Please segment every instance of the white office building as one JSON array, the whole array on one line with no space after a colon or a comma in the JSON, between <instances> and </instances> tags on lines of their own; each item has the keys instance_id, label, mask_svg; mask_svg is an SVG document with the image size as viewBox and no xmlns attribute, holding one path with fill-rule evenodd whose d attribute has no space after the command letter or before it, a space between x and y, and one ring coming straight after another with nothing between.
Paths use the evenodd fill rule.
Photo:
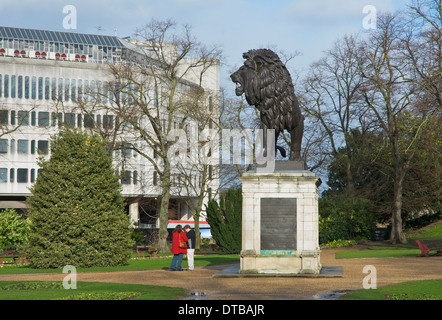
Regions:
<instances>
[{"instance_id":1,"label":"white office building","mask_svg":"<svg viewBox=\"0 0 442 320\"><path fill-rule=\"evenodd\" d=\"M85 129L112 129L117 119L112 113L102 111L86 114L78 109L78 100L91 101L90 92L100 92L102 103L111 103L111 97L104 92L112 80L109 71L110 66L126 64L129 57L138 56L138 61L142 60L144 51L138 49L148 47L149 43L123 39L113 36L96 35L5 27L0 27L0 208L11 208L22 209L26 207L25 198L31 195L29 188L36 180L39 172L37 160L40 154L50 156L50 136L56 133L62 125ZM161 193L161 184L151 163L132 149L114 151L115 164L124 174L122 180L123 194L128 200L127 207L132 219L138 222L142 228L156 228L157 198ZM186 221L193 220L185 200L192 196L182 192L182 188L173 188L170 204L169 215L171 220ZM207 93L211 109L219 91L219 64L212 66L207 78L200 87ZM185 129L187 134L197 138L199 133L198 124L195 119L187 119ZM181 180L180 173L172 168L174 184L178 185ZM185 78L183 86L197 86L192 78ZM195 185L199 185L201 177L196 172L191 178ZM138 147L148 154L154 152L140 142ZM215 191L219 183L215 178L209 187Z\"/></svg>"}]
</instances>

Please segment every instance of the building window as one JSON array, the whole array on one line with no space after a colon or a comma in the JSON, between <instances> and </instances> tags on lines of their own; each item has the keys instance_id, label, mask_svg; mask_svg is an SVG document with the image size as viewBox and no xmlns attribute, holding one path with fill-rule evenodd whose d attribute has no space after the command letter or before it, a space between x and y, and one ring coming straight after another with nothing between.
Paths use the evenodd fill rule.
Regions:
<instances>
[{"instance_id":1,"label":"building window","mask_svg":"<svg viewBox=\"0 0 442 320\"><path fill-rule=\"evenodd\" d=\"M76 81L77 80L73 79L71 81L71 91L70 98L71 96L71 101L75 101L76 99L76 91L77 93L76 85Z\"/></svg>"},{"instance_id":2,"label":"building window","mask_svg":"<svg viewBox=\"0 0 442 320\"><path fill-rule=\"evenodd\" d=\"M8 110L0 110L0 125L6 125L10 124L8 122Z\"/></svg>"},{"instance_id":3,"label":"building window","mask_svg":"<svg viewBox=\"0 0 442 320\"><path fill-rule=\"evenodd\" d=\"M51 89L51 98L52 100L56 100L57 96L56 98L57 92L57 80L56 78L52 78Z\"/></svg>"},{"instance_id":4,"label":"building window","mask_svg":"<svg viewBox=\"0 0 442 320\"><path fill-rule=\"evenodd\" d=\"M46 127L49 126L50 121L49 120L49 112L39 112L38 115L38 126L42 126Z\"/></svg>"},{"instance_id":5,"label":"building window","mask_svg":"<svg viewBox=\"0 0 442 320\"><path fill-rule=\"evenodd\" d=\"M30 180L31 183L34 183L35 181L35 169L31 169Z\"/></svg>"},{"instance_id":6,"label":"building window","mask_svg":"<svg viewBox=\"0 0 442 320\"><path fill-rule=\"evenodd\" d=\"M28 126L29 124L29 112L27 111L18 111L18 121L19 125L24 126Z\"/></svg>"},{"instance_id":7,"label":"building window","mask_svg":"<svg viewBox=\"0 0 442 320\"><path fill-rule=\"evenodd\" d=\"M158 175L156 171L154 172L153 173L153 185L156 186L157 186L158 180L157 182L158 178Z\"/></svg>"},{"instance_id":8,"label":"building window","mask_svg":"<svg viewBox=\"0 0 442 320\"><path fill-rule=\"evenodd\" d=\"M75 121L76 115L72 113L65 113L64 118L64 124L68 127L75 127Z\"/></svg>"},{"instance_id":9,"label":"building window","mask_svg":"<svg viewBox=\"0 0 442 320\"><path fill-rule=\"evenodd\" d=\"M15 169L11 168L10 171L10 181L11 183L15 182Z\"/></svg>"},{"instance_id":10,"label":"building window","mask_svg":"<svg viewBox=\"0 0 442 320\"><path fill-rule=\"evenodd\" d=\"M19 99L22 99L23 97L23 76L19 75L21 76L18 76L18 82L17 86L18 90L18 94L17 95Z\"/></svg>"},{"instance_id":11,"label":"building window","mask_svg":"<svg viewBox=\"0 0 442 320\"><path fill-rule=\"evenodd\" d=\"M43 84L43 77L39 77L38 80L38 98L39 100L43 100L44 85Z\"/></svg>"},{"instance_id":12,"label":"building window","mask_svg":"<svg viewBox=\"0 0 442 320\"><path fill-rule=\"evenodd\" d=\"M43 154L48 154L49 150L49 142L46 140L39 140L38 143L38 153Z\"/></svg>"},{"instance_id":13,"label":"building window","mask_svg":"<svg viewBox=\"0 0 442 320\"><path fill-rule=\"evenodd\" d=\"M29 76L26 76L25 79L25 99L29 99L30 97L30 86L32 86L31 91L31 97L32 99L36 99L36 91L37 81L36 77L32 77L32 84L30 84L30 80Z\"/></svg>"},{"instance_id":14,"label":"building window","mask_svg":"<svg viewBox=\"0 0 442 320\"><path fill-rule=\"evenodd\" d=\"M8 169L6 168L0 168L0 183L6 183L7 181L7 177Z\"/></svg>"},{"instance_id":15,"label":"building window","mask_svg":"<svg viewBox=\"0 0 442 320\"><path fill-rule=\"evenodd\" d=\"M139 172L135 171L133 173L133 184L136 185L138 181L138 173Z\"/></svg>"},{"instance_id":16,"label":"building window","mask_svg":"<svg viewBox=\"0 0 442 320\"><path fill-rule=\"evenodd\" d=\"M13 75L11 77L11 98L16 98L16 77L17 76Z\"/></svg>"},{"instance_id":17,"label":"building window","mask_svg":"<svg viewBox=\"0 0 442 320\"><path fill-rule=\"evenodd\" d=\"M8 140L6 139L0 139L0 153L8 153Z\"/></svg>"},{"instance_id":18,"label":"building window","mask_svg":"<svg viewBox=\"0 0 442 320\"><path fill-rule=\"evenodd\" d=\"M58 80L58 101L62 101L63 97L63 80L64 79L60 78Z\"/></svg>"},{"instance_id":19,"label":"building window","mask_svg":"<svg viewBox=\"0 0 442 320\"><path fill-rule=\"evenodd\" d=\"M124 171L123 174L123 178L122 176L121 182L122 184L127 185L131 183L131 171Z\"/></svg>"},{"instance_id":20,"label":"building window","mask_svg":"<svg viewBox=\"0 0 442 320\"><path fill-rule=\"evenodd\" d=\"M31 113L31 124L32 126L36 126L36 113L37 112L33 111Z\"/></svg>"},{"instance_id":21,"label":"building window","mask_svg":"<svg viewBox=\"0 0 442 320\"><path fill-rule=\"evenodd\" d=\"M65 98L64 96L65 101L69 101L69 93L70 85L70 81L69 79L65 79L65 86L64 90Z\"/></svg>"},{"instance_id":22,"label":"building window","mask_svg":"<svg viewBox=\"0 0 442 320\"><path fill-rule=\"evenodd\" d=\"M109 115L104 115L103 118L103 128L106 129L112 129L113 127L113 116Z\"/></svg>"},{"instance_id":23,"label":"building window","mask_svg":"<svg viewBox=\"0 0 442 320\"><path fill-rule=\"evenodd\" d=\"M94 115L87 114L85 115L84 116L84 123L83 123L85 128L94 128Z\"/></svg>"},{"instance_id":24,"label":"building window","mask_svg":"<svg viewBox=\"0 0 442 320\"><path fill-rule=\"evenodd\" d=\"M4 96L5 98L9 98L9 75L4 75Z\"/></svg>"},{"instance_id":25,"label":"building window","mask_svg":"<svg viewBox=\"0 0 442 320\"><path fill-rule=\"evenodd\" d=\"M28 181L28 169L19 168L18 170L17 168L17 182L20 183L27 183Z\"/></svg>"},{"instance_id":26,"label":"building window","mask_svg":"<svg viewBox=\"0 0 442 320\"><path fill-rule=\"evenodd\" d=\"M27 140L18 140L18 148L17 150L18 154L28 154L29 152L29 141Z\"/></svg>"}]
</instances>

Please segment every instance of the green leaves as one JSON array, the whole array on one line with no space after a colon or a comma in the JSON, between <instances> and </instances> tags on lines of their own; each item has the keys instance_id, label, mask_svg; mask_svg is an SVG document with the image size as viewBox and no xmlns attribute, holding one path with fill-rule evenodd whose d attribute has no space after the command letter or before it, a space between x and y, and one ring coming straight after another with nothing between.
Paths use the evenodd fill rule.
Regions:
<instances>
[{"instance_id":1,"label":"green leaves","mask_svg":"<svg viewBox=\"0 0 442 320\"><path fill-rule=\"evenodd\" d=\"M29 237L29 226L23 218L13 209L7 209L0 211L0 250L4 249L7 245L8 246L20 244L24 241Z\"/></svg>"}]
</instances>

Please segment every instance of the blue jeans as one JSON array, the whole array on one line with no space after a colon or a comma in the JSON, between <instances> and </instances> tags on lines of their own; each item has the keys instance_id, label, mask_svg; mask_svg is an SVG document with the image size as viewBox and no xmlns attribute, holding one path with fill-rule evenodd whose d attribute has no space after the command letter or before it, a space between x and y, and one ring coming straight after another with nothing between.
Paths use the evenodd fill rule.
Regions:
<instances>
[{"instance_id":1,"label":"blue jeans","mask_svg":"<svg viewBox=\"0 0 442 320\"><path fill-rule=\"evenodd\" d=\"M174 254L172 261L172 263L170 269L174 271L177 270L181 271L182 270L181 266L183 257L183 253L179 253L181 254Z\"/></svg>"}]
</instances>

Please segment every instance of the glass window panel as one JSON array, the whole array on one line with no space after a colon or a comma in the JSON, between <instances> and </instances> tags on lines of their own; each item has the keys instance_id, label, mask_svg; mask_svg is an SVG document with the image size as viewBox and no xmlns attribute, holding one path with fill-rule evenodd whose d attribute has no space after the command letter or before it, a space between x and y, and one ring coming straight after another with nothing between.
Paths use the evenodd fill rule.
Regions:
<instances>
[{"instance_id":1,"label":"glass window panel","mask_svg":"<svg viewBox=\"0 0 442 320\"><path fill-rule=\"evenodd\" d=\"M19 168L18 170L17 168L17 182L20 183L27 183L28 181L28 169Z\"/></svg>"},{"instance_id":2,"label":"glass window panel","mask_svg":"<svg viewBox=\"0 0 442 320\"><path fill-rule=\"evenodd\" d=\"M65 113L64 120L65 125L69 127L75 127L75 121L76 115L72 113Z\"/></svg>"},{"instance_id":3,"label":"glass window panel","mask_svg":"<svg viewBox=\"0 0 442 320\"><path fill-rule=\"evenodd\" d=\"M0 110L0 125L6 125L10 124L8 123L8 119L9 115L8 110Z\"/></svg>"},{"instance_id":4,"label":"glass window panel","mask_svg":"<svg viewBox=\"0 0 442 320\"><path fill-rule=\"evenodd\" d=\"M45 80L45 99L48 100L50 99L50 81L49 77L46 77Z\"/></svg>"},{"instance_id":5,"label":"glass window panel","mask_svg":"<svg viewBox=\"0 0 442 320\"><path fill-rule=\"evenodd\" d=\"M38 153L43 154L48 154L49 150L49 141L45 140L39 140L38 143Z\"/></svg>"},{"instance_id":6,"label":"glass window panel","mask_svg":"<svg viewBox=\"0 0 442 320\"><path fill-rule=\"evenodd\" d=\"M25 99L29 99L30 97L30 89L31 83L30 85L30 80L29 76L26 76L25 79ZM36 99L36 77L32 77L32 99Z\"/></svg>"},{"instance_id":7,"label":"glass window panel","mask_svg":"<svg viewBox=\"0 0 442 320\"><path fill-rule=\"evenodd\" d=\"M126 185L131 183L131 171L124 171L123 174L123 176L121 180L121 183Z\"/></svg>"},{"instance_id":8,"label":"glass window panel","mask_svg":"<svg viewBox=\"0 0 442 320\"><path fill-rule=\"evenodd\" d=\"M7 182L7 178L8 170L7 168L0 168L0 183L5 183Z\"/></svg>"},{"instance_id":9,"label":"glass window panel","mask_svg":"<svg viewBox=\"0 0 442 320\"><path fill-rule=\"evenodd\" d=\"M51 91L51 98L52 100L56 100L57 90L57 80L56 78L52 78Z\"/></svg>"},{"instance_id":10,"label":"glass window panel","mask_svg":"<svg viewBox=\"0 0 442 320\"><path fill-rule=\"evenodd\" d=\"M76 97L76 90L77 92L76 85L76 81L77 80L73 79L71 81L71 100L74 101L75 101Z\"/></svg>"},{"instance_id":11,"label":"glass window panel","mask_svg":"<svg viewBox=\"0 0 442 320\"><path fill-rule=\"evenodd\" d=\"M38 115L38 126L49 126L49 112L39 112Z\"/></svg>"},{"instance_id":12,"label":"glass window panel","mask_svg":"<svg viewBox=\"0 0 442 320\"><path fill-rule=\"evenodd\" d=\"M16 98L16 77L17 76L13 75L11 77L11 98Z\"/></svg>"},{"instance_id":13,"label":"glass window panel","mask_svg":"<svg viewBox=\"0 0 442 320\"><path fill-rule=\"evenodd\" d=\"M5 98L9 98L9 75L4 75L4 96Z\"/></svg>"},{"instance_id":14,"label":"glass window panel","mask_svg":"<svg viewBox=\"0 0 442 320\"><path fill-rule=\"evenodd\" d=\"M10 170L10 181L11 183L15 182L15 170L16 169L12 168Z\"/></svg>"},{"instance_id":15,"label":"glass window panel","mask_svg":"<svg viewBox=\"0 0 442 320\"><path fill-rule=\"evenodd\" d=\"M113 123L114 121L114 116L103 115L103 128L106 129L112 129L114 125Z\"/></svg>"},{"instance_id":16,"label":"glass window panel","mask_svg":"<svg viewBox=\"0 0 442 320\"><path fill-rule=\"evenodd\" d=\"M94 115L91 115L87 114L85 115L84 116L84 127L87 128L94 128Z\"/></svg>"},{"instance_id":17,"label":"glass window panel","mask_svg":"<svg viewBox=\"0 0 442 320\"><path fill-rule=\"evenodd\" d=\"M18 140L18 146L17 150L18 154L28 154L29 152L29 140Z\"/></svg>"},{"instance_id":18,"label":"glass window panel","mask_svg":"<svg viewBox=\"0 0 442 320\"><path fill-rule=\"evenodd\" d=\"M19 99L22 99L23 97L23 76L18 76L18 83L17 85L18 93L17 95Z\"/></svg>"},{"instance_id":19,"label":"glass window panel","mask_svg":"<svg viewBox=\"0 0 442 320\"><path fill-rule=\"evenodd\" d=\"M8 140L6 139L0 139L0 153L4 153L2 154L8 153Z\"/></svg>"},{"instance_id":20,"label":"glass window panel","mask_svg":"<svg viewBox=\"0 0 442 320\"><path fill-rule=\"evenodd\" d=\"M18 111L18 121L19 125L26 126L30 125L29 124L29 112L27 111Z\"/></svg>"}]
</instances>

